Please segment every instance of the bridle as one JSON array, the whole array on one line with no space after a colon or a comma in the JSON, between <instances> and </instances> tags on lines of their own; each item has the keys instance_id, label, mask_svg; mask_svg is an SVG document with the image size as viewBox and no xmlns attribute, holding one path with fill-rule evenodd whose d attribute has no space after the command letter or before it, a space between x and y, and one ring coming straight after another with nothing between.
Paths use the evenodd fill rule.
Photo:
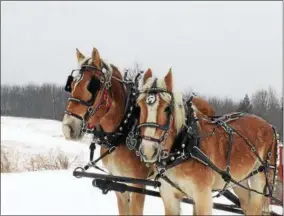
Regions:
<instances>
[{"instance_id":1,"label":"bridle","mask_svg":"<svg viewBox=\"0 0 284 216\"><path fill-rule=\"evenodd\" d=\"M148 89L141 91L140 90L140 94L148 94L148 97L152 97L156 98L156 95L160 93L165 93L170 94L171 98L171 101L168 107L167 113L168 111L168 116L166 124L162 125L159 124L155 122L146 122L142 123L137 126L137 130L139 131L139 136L141 139L145 139L151 141L156 142L160 144L166 139L168 135L168 131L170 127L171 121L173 117L172 116L173 111L174 107L174 100L172 92L168 91L164 89L160 88L157 87L157 79L155 79L151 87ZM162 136L159 139L149 136L142 135L140 130L143 127L148 127L160 129L164 132ZM146 100L146 104L151 105L151 100L148 104Z\"/></svg>"},{"instance_id":2,"label":"bridle","mask_svg":"<svg viewBox=\"0 0 284 216\"><path fill-rule=\"evenodd\" d=\"M81 132L87 132L88 128L87 127L87 123L90 118L105 104L108 112L110 105L109 101L110 99L110 91L111 85L112 71L108 70L105 64L103 63L102 69L98 68L98 67L86 64L83 64L80 69L72 70L71 74L68 77L64 91L71 92L71 84L74 80L73 72L78 71L81 75L87 71L100 72L100 79L99 79L93 75L87 88L92 95L91 99L87 101L83 100L79 98L71 97L68 98L68 102L75 102L87 107L87 110L83 118L76 114L69 111L65 110L65 113L81 120L82 120ZM102 93L99 100L101 102L95 107L93 107L98 93L102 89Z\"/></svg>"}]
</instances>

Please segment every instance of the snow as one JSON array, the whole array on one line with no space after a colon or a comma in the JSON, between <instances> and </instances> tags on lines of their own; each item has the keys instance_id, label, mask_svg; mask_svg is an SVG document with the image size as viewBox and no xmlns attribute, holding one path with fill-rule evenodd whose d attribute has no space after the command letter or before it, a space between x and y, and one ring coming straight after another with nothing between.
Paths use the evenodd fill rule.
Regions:
<instances>
[{"instance_id":1,"label":"snow","mask_svg":"<svg viewBox=\"0 0 284 216\"><path fill-rule=\"evenodd\" d=\"M24 163L27 158L39 153L45 154L52 150L53 151L61 150L71 158L79 157L69 170L54 170L31 172L1 173L1 214L9 215L13 214L46 215L56 214L73 215L117 215L118 213L116 197L114 192L110 192L104 196L99 189L92 186L92 179L86 178L76 179L72 174L75 167L84 165L89 160L89 144L90 136L81 141L68 141L63 138L61 131L61 122L52 120L6 117L1 116L1 147L10 150L18 151L21 163ZM147 196L145 202L144 214L149 215L164 215L163 201L159 198ZM192 215L192 206L187 204L181 203L182 215ZM229 212L223 211L213 210L214 215L238 215ZM229 201L222 197L213 201L231 204ZM275 211L282 215L282 208L275 206ZM94 157L98 156L98 149Z\"/></svg>"}]
</instances>

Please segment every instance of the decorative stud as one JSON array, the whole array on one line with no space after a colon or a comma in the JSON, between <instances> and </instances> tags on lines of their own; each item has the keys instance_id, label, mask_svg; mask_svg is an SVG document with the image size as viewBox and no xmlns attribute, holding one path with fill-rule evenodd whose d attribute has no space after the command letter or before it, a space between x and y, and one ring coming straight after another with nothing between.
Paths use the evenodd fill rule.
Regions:
<instances>
[{"instance_id":1,"label":"decorative stud","mask_svg":"<svg viewBox=\"0 0 284 216\"><path fill-rule=\"evenodd\" d=\"M185 144L182 144L181 147L184 148L185 146Z\"/></svg>"},{"instance_id":2,"label":"decorative stud","mask_svg":"<svg viewBox=\"0 0 284 216\"><path fill-rule=\"evenodd\" d=\"M128 123L127 122L127 120L124 120L124 124Z\"/></svg>"},{"instance_id":3,"label":"decorative stud","mask_svg":"<svg viewBox=\"0 0 284 216\"><path fill-rule=\"evenodd\" d=\"M170 159L172 160L170 161L174 161L175 159L175 157L173 155Z\"/></svg>"},{"instance_id":4,"label":"decorative stud","mask_svg":"<svg viewBox=\"0 0 284 216\"><path fill-rule=\"evenodd\" d=\"M105 136L104 139L107 140L107 136Z\"/></svg>"},{"instance_id":5,"label":"decorative stud","mask_svg":"<svg viewBox=\"0 0 284 216\"><path fill-rule=\"evenodd\" d=\"M121 127L118 129L121 131L124 129Z\"/></svg>"},{"instance_id":6,"label":"decorative stud","mask_svg":"<svg viewBox=\"0 0 284 216\"><path fill-rule=\"evenodd\" d=\"M133 110L133 106L131 106L130 109L131 112Z\"/></svg>"},{"instance_id":7,"label":"decorative stud","mask_svg":"<svg viewBox=\"0 0 284 216\"><path fill-rule=\"evenodd\" d=\"M146 99L146 103L149 105L153 105L156 101L156 96L153 94L149 94L147 98Z\"/></svg>"},{"instance_id":8,"label":"decorative stud","mask_svg":"<svg viewBox=\"0 0 284 216\"><path fill-rule=\"evenodd\" d=\"M166 163L164 160L162 163L165 167Z\"/></svg>"},{"instance_id":9,"label":"decorative stud","mask_svg":"<svg viewBox=\"0 0 284 216\"><path fill-rule=\"evenodd\" d=\"M130 112L127 116L129 118L131 116Z\"/></svg>"},{"instance_id":10,"label":"decorative stud","mask_svg":"<svg viewBox=\"0 0 284 216\"><path fill-rule=\"evenodd\" d=\"M177 152L178 156L181 152L179 151Z\"/></svg>"}]
</instances>

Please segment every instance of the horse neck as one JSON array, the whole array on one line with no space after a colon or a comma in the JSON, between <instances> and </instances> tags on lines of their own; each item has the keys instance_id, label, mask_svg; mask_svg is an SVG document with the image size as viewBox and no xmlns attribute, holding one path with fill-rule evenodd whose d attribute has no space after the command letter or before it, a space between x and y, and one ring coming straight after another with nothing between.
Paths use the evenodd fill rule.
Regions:
<instances>
[{"instance_id":1,"label":"horse neck","mask_svg":"<svg viewBox=\"0 0 284 216\"><path fill-rule=\"evenodd\" d=\"M111 105L110 109L102 119L101 118L100 124L104 131L109 132L114 132L114 131L118 126L122 120L124 114L126 94L126 91L123 84L118 81L114 78L112 78L111 81L111 86L110 95ZM113 68L113 76L119 79L123 79L119 71L114 67Z\"/></svg>"},{"instance_id":2,"label":"horse neck","mask_svg":"<svg viewBox=\"0 0 284 216\"><path fill-rule=\"evenodd\" d=\"M215 109L205 100L201 98L197 97L193 97L192 102L199 111L203 114L207 116L214 116L215 114Z\"/></svg>"},{"instance_id":3,"label":"horse neck","mask_svg":"<svg viewBox=\"0 0 284 216\"><path fill-rule=\"evenodd\" d=\"M206 114L201 111L193 104L192 106L195 118L197 118L198 119L197 124L197 126L199 130L199 132L208 132L209 130L208 126L207 124L209 120L210 122L210 119Z\"/></svg>"}]
</instances>

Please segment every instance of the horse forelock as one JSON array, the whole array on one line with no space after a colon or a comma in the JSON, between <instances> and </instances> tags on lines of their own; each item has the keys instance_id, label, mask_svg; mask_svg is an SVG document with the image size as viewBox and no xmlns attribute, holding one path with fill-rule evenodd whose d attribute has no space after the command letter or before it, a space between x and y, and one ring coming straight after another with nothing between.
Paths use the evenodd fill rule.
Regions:
<instances>
[{"instance_id":1,"label":"horse forelock","mask_svg":"<svg viewBox=\"0 0 284 216\"><path fill-rule=\"evenodd\" d=\"M81 66L85 64L91 65L92 61L91 57L87 57L78 62L78 68L79 68L83 67Z\"/></svg>"}]
</instances>

